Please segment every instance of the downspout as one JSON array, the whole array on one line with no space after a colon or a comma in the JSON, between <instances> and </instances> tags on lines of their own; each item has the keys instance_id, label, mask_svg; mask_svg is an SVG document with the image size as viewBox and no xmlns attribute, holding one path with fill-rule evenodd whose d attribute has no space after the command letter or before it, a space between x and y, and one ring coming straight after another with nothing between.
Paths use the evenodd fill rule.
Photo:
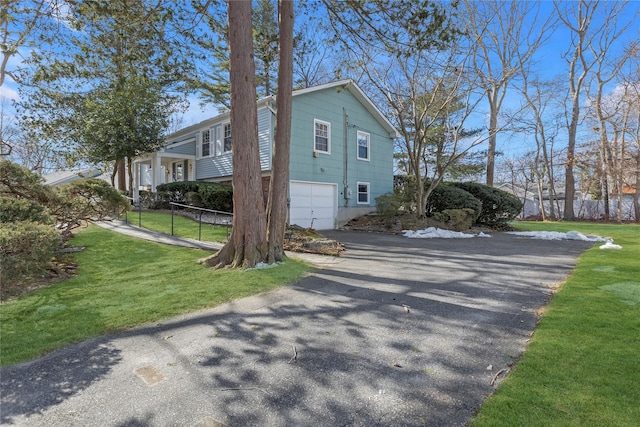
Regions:
<instances>
[{"instance_id":1,"label":"downspout","mask_svg":"<svg viewBox=\"0 0 640 427\"><path fill-rule=\"evenodd\" d=\"M343 130L344 152L344 164L343 183L343 187L345 203L345 207L348 207L350 196L349 192L350 192L348 184L348 116L344 107L343 108Z\"/></svg>"}]
</instances>

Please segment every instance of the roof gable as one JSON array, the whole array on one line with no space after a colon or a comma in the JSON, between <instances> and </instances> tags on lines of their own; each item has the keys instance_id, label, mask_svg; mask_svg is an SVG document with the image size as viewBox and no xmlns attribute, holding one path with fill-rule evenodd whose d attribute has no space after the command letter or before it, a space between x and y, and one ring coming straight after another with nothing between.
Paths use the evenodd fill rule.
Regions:
<instances>
[{"instance_id":1,"label":"roof gable","mask_svg":"<svg viewBox=\"0 0 640 427\"><path fill-rule=\"evenodd\" d=\"M293 91L291 97L295 97L334 88L340 88L349 91L364 107L382 126L388 133L391 138L396 138L400 136L395 128L368 97L352 79L341 80L321 85ZM177 131L167 136L166 140L172 140L191 133L200 129L209 127L223 119L229 117L229 112L227 111L200 122ZM275 103L276 96L268 96L257 101L257 108L268 106Z\"/></svg>"},{"instance_id":2,"label":"roof gable","mask_svg":"<svg viewBox=\"0 0 640 427\"><path fill-rule=\"evenodd\" d=\"M298 90L292 92L292 96L294 97L321 91L328 89L342 87L342 89L350 92L365 108L382 126L389 134L390 138L397 138L399 135L396 129L369 98L352 79L345 79L325 84Z\"/></svg>"}]
</instances>

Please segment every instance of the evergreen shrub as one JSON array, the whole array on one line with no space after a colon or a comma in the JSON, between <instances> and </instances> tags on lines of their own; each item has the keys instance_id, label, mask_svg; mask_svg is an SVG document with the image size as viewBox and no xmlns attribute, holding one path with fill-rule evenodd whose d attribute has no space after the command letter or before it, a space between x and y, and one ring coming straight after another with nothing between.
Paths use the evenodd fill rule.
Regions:
<instances>
[{"instance_id":1,"label":"evergreen shrub","mask_svg":"<svg viewBox=\"0 0 640 427\"><path fill-rule=\"evenodd\" d=\"M49 224L53 225L54 221L53 217L48 212L44 206L34 201L27 199L20 199L4 196L0 196L0 224L22 221L28 221Z\"/></svg>"},{"instance_id":2,"label":"evergreen shrub","mask_svg":"<svg viewBox=\"0 0 640 427\"><path fill-rule=\"evenodd\" d=\"M503 229L508 227L508 222L516 218L523 208L522 202L515 196L502 190L477 183L471 182L455 183L454 186L471 194L482 202L482 209L480 214L476 221L479 224L485 225L495 229Z\"/></svg>"},{"instance_id":3,"label":"evergreen shrub","mask_svg":"<svg viewBox=\"0 0 640 427\"><path fill-rule=\"evenodd\" d=\"M468 208L461 209L446 209L435 214L434 217L443 223L447 225L449 229L456 231L461 231L468 230L474 223L477 216L475 210Z\"/></svg>"},{"instance_id":4,"label":"evergreen shrub","mask_svg":"<svg viewBox=\"0 0 640 427\"><path fill-rule=\"evenodd\" d=\"M482 202L472 194L458 187L447 184L441 183L433 189L427 200L426 213L431 216L438 212L442 212L446 210L454 210L469 209L473 212L472 217L473 217L472 224L480 216L482 208Z\"/></svg>"}]
</instances>

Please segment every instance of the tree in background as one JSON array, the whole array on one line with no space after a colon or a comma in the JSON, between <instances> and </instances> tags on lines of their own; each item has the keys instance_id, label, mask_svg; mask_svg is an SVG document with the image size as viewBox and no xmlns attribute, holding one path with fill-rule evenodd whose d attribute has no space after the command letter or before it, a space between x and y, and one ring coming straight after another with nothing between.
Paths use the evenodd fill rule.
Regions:
<instances>
[{"instance_id":1,"label":"tree in background","mask_svg":"<svg viewBox=\"0 0 640 427\"><path fill-rule=\"evenodd\" d=\"M527 135L532 135L536 145L536 150L525 155L526 162L530 168L530 172L534 177L538 195L541 205L541 212L543 220L558 220L557 203L554 143L559 133L561 119L557 113L557 107L561 103L558 95L564 87L560 81L544 81L534 76L529 75L529 68L524 66L520 68L522 78L519 90L524 100L522 109L511 119L514 128ZM543 202L545 189L548 191L549 207L549 216L547 217Z\"/></svg>"},{"instance_id":2,"label":"tree in background","mask_svg":"<svg viewBox=\"0 0 640 427\"><path fill-rule=\"evenodd\" d=\"M181 55L197 58L191 71L184 76L190 90L196 91L204 104L212 104L228 110L230 106L229 40L228 25L224 18L227 14L224 2L213 2L209 0L196 0L191 6L180 9L182 25L179 31L188 47ZM258 0L252 14L251 20L254 55L254 61L256 69L256 97L263 97L273 95L276 89L274 83L278 60L278 27L275 8L273 0Z\"/></svg>"},{"instance_id":3,"label":"tree in background","mask_svg":"<svg viewBox=\"0 0 640 427\"><path fill-rule=\"evenodd\" d=\"M624 185L624 173L627 151L626 139L629 111L624 101L626 88L622 86L617 93L614 92L607 96L606 91L611 82L616 81L626 64L638 47L638 41L632 42L622 54L617 55L608 52L612 49L612 44L625 33L634 21L621 22L612 22L610 30L599 36L598 48L602 50L594 58L592 82L587 88L587 102L588 109L587 116L591 116L595 123L594 128L599 135L600 149L603 171L603 194L605 202L605 220L610 219L609 194L609 180L611 179L614 193L618 194L618 221L622 221L622 196Z\"/></svg>"},{"instance_id":4,"label":"tree in background","mask_svg":"<svg viewBox=\"0 0 640 427\"><path fill-rule=\"evenodd\" d=\"M396 150L404 156L402 160L414 182L416 215L420 217L425 215L426 201L430 193L455 166L459 165L472 148L479 144L478 131L466 129L464 125L477 104L470 89L474 87L469 67L470 51L461 49L457 36L455 14L450 15L437 4L429 1L415 2L408 1L392 2L379 1L375 2L341 2L337 4L327 4L335 33L342 49L350 54L346 60L355 72L360 73L359 84L369 92L386 113L400 133Z\"/></svg>"},{"instance_id":5,"label":"tree in background","mask_svg":"<svg viewBox=\"0 0 640 427\"><path fill-rule=\"evenodd\" d=\"M611 59L613 45L623 34L619 29L625 27L624 23L620 25L618 18L627 6L629 2L611 2L602 4L594 1L581 0L576 2L566 2L554 1L555 10L562 24L570 31L571 37L569 47L564 55L568 68L567 78L569 85L566 107L566 121L568 132L567 155L565 165L565 201L563 217L566 221L575 219L574 205L575 187L574 165L576 164L576 147L578 127L582 119L581 114L581 106L594 67L598 68L598 63L608 63Z\"/></svg>"},{"instance_id":6,"label":"tree in background","mask_svg":"<svg viewBox=\"0 0 640 427\"><path fill-rule=\"evenodd\" d=\"M51 49L52 42L59 29L61 18L61 0L24 0L22 1L0 1L0 89L4 86L7 81L16 81L19 74L10 61L15 57L19 57L33 47L42 50ZM30 169L38 171L41 175L50 153L50 148L45 146L38 149L37 142L32 135L28 136L22 132L14 116L9 112L7 99L3 96L1 100L2 104L0 128L0 155L5 157L24 162Z\"/></svg>"},{"instance_id":7,"label":"tree in background","mask_svg":"<svg viewBox=\"0 0 640 427\"><path fill-rule=\"evenodd\" d=\"M8 1L0 2L0 26L2 30L0 40L0 52L2 56L0 60L0 88L4 85L6 76L13 80L18 80L15 70L8 67L11 58L20 54L20 50L32 47L43 49L44 45L50 45L56 34L61 21L63 4L62 0L34 0Z\"/></svg>"},{"instance_id":8,"label":"tree in background","mask_svg":"<svg viewBox=\"0 0 640 427\"><path fill-rule=\"evenodd\" d=\"M70 29L60 41L64 49L52 56L34 49L28 62L32 69L21 74L23 100L20 104L22 125L43 141L55 141L64 145L70 165L76 162L113 162L115 170L129 158L129 178L132 186L131 158L143 152L153 151L161 146L169 116L181 108L180 98L175 91L186 66L173 58L171 45L165 35L165 27L172 14L163 0L150 5L138 0L100 0L89 3L69 3L65 20ZM124 189L123 174L120 189Z\"/></svg>"},{"instance_id":9,"label":"tree in background","mask_svg":"<svg viewBox=\"0 0 640 427\"><path fill-rule=\"evenodd\" d=\"M535 2L509 1L482 1L464 0L463 18L466 23L465 30L469 45L474 49L473 60L473 68L479 79L479 88L483 91L489 106L488 147L487 154L486 183L489 187L494 185L494 176L497 136L499 128L498 120L503 102L510 84L521 76L520 69L530 63L538 49L550 35L553 23L551 18L541 18L539 14L540 4Z\"/></svg>"}]
</instances>

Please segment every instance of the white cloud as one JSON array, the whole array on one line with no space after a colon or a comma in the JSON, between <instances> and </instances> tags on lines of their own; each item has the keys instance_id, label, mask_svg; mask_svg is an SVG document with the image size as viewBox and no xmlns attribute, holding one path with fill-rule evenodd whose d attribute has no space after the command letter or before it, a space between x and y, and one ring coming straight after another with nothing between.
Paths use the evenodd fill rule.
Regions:
<instances>
[{"instance_id":1,"label":"white cloud","mask_svg":"<svg viewBox=\"0 0 640 427\"><path fill-rule=\"evenodd\" d=\"M10 100L16 100L16 101L20 99L18 92L7 84L5 79L5 83L4 85L0 87L0 98L2 98Z\"/></svg>"}]
</instances>

